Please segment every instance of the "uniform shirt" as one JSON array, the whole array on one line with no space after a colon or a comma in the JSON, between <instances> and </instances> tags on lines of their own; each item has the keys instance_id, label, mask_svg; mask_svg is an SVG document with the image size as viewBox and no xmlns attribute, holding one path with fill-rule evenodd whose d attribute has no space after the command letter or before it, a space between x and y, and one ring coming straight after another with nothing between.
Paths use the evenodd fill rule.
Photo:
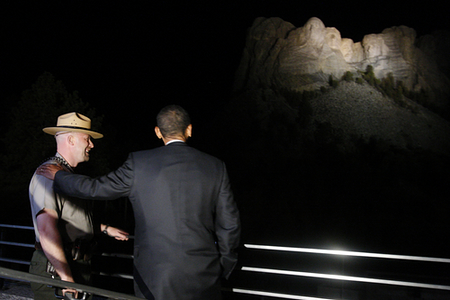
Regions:
<instances>
[{"instance_id":1,"label":"uniform shirt","mask_svg":"<svg viewBox=\"0 0 450 300\"><path fill-rule=\"evenodd\" d=\"M92 217L92 212L90 208L90 203L86 200L69 197L55 193L53 189L53 181L48 179L43 176L34 173L29 186L29 196L32 214L32 218L37 242L40 242L40 237L38 232L36 219L38 214L45 208L52 209L56 211L59 217L58 228L64 242L72 242L79 238L88 240L93 237L94 231ZM43 164L56 164L57 162L53 160L48 160ZM55 156L64 159L58 152ZM70 171L64 165L63 166L68 171Z\"/></svg>"}]
</instances>

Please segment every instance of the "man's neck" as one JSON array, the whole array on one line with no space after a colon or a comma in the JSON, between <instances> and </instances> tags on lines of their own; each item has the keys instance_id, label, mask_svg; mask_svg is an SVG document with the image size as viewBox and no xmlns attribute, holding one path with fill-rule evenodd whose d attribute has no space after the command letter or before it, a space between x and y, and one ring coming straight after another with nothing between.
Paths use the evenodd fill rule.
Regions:
<instances>
[{"instance_id":1,"label":"man's neck","mask_svg":"<svg viewBox=\"0 0 450 300\"><path fill-rule=\"evenodd\" d=\"M172 139L170 140L166 142L165 141L165 145L172 144L170 143L177 142L183 142L183 143L186 141L179 139Z\"/></svg>"},{"instance_id":2,"label":"man's neck","mask_svg":"<svg viewBox=\"0 0 450 300\"><path fill-rule=\"evenodd\" d=\"M55 156L56 160L61 164L63 164L65 168L67 168L70 172L74 172L73 168L65 158L61 154L57 152Z\"/></svg>"},{"instance_id":3,"label":"man's neck","mask_svg":"<svg viewBox=\"0 0 450 300\"><path fill-rule=\"evenodd\" d=\"M70 154L71 153L66 153L63 151L57 151L58 154L73 168L75 168L77 165L76 161L74 160Z\"/></svg>"},{"instance_id":4,"label":"man's neck","mask_svg":"<svg viewBox=\"0 0 450 300\"><path fill-rule=\"evenodd\" d=\"M173 137L162 137L162 139L165 145L166 145L173 142L177 141L186 142L187 139L185 137L181 136L175 136Z\"/></svg>"}]
</instances>

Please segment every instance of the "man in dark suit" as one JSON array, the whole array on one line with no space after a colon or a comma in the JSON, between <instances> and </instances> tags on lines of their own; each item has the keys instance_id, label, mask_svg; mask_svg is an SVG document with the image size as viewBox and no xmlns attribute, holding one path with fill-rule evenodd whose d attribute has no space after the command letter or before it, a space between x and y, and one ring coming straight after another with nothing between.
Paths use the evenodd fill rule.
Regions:
<instances>
[{"instance_id":1,"label":"man in dark suit","mask_svg":"<svg viewBox=\"0 0 450 300\"><path fill-rule=\"evenodd\" d=\"M193 134L188 113L180 106L172 105L162 109L157 116L156 136L164 141L165 146L150 150L131 153L123 165L117 170L96 179L57 170L49 166L44 166L38 170L40 174L55 180L54 187L55 191L86 199L105 200L128 197L132 203L135 217L134 277L136 295L148 299L164 300L173 299L177 300L184 299L206 300L221 299L220 286L221 277L228 278L237 262L237 255L235 251L239 244L240 230L239 212L233 197L225 164L218 159L188 146L185 141Z\"/></svg>"}]
</instances>

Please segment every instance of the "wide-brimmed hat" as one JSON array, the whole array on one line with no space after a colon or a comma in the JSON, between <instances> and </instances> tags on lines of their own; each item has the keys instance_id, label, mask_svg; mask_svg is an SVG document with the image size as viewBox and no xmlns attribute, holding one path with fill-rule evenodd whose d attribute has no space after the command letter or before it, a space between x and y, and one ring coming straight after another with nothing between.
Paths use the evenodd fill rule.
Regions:
<instances>
[{"instance_id":1,"label":"wide-brimmed hat","mask_svg":"<svg viewBox=\"0 0 450 300\"><path fill-rule=\"evenodd\" d=\"M91 128L91 120L87 117L79 113L71 112L58 117L56 127L47 127L43 129L44 132L49 134L54 135L59 132L80 132L88 134L95 139L102 138L104 135L90 130Z\"/></svg>"}]
</instances>

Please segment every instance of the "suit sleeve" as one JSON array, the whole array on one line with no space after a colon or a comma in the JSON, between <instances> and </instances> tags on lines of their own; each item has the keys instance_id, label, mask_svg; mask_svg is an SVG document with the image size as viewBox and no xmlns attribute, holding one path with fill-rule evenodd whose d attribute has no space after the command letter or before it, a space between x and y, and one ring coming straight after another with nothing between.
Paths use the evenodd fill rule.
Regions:
<instances>
[{"instance_id":1,"label":"suit sleeve","mask_svg":"<svg viewBox=\"0 0 450 300\"><path fill-rule=\"evenodd\" d=\"M56 174L54 184L54 190L58 193L62 193L71 196L83 199L102 200L111 200L129 196L132 186L134 177L133 170L133 163L132 154L130 154L128 158L122 166L115 171L111 172L108 174L94 179L87 176L75 174L63 171L58 171Z\"/></svg>"},{"instance_id":2,"label":"suit sleeve","mask_svg":"<svg viewBox=\"0 0 450 300\"><path fill-rule=\"evenodd\" d=\"M230 275L237 263L237 254L236 250L239 245L240 237L240 219L239 212L232 193L227 172L224 165L224 170L221 185L218 202L217 201L215 228L218 241L219 250L221 255L220 261L223 268L223 277L228 279Z\"/></svg>"}]
</instances>

